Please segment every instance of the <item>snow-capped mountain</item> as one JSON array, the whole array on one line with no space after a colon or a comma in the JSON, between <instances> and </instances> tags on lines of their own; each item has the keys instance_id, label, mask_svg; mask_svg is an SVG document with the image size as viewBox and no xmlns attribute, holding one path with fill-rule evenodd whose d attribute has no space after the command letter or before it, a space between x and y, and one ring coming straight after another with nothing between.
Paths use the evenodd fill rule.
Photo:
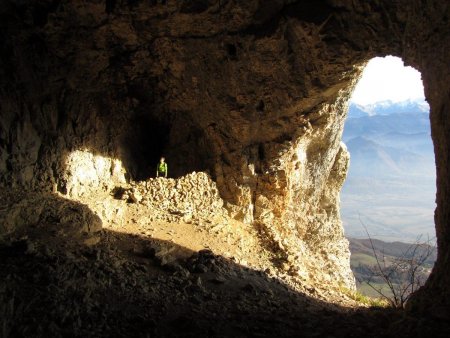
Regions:
<instances>
[{"instance_id":1,"label":"snow-capped mountain","mask_svg":"<svg viewBox=\"0 0 450 338\"><path fill-rule=\"evenodd\" d=\"M371 104L365 105L358 104L350 101L348 116L352 118L357 117L379 115L403 114L418 113L429 113L429 105L425 100L421 99L417 99L415 100L409 100L398 102L394 102L390 100L382 101Z\"/></svg>"}]
</instances>

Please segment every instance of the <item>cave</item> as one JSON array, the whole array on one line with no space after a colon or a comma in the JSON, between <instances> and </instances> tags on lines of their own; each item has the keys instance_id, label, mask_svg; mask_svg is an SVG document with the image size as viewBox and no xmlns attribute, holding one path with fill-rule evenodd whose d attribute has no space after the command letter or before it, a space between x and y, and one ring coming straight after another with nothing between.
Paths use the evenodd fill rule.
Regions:
<instances>
[{"instance_id":1,"label":"cave","mask_svg":"<svg viewBox=\"0 0 450 338\"><path fill-rule=\"evenodd\" d=\"M106 193L120 184L131 184L135 191L139 180L150 182L157 159L162 155L168 159L170 176L181 180L195 172L205 172L216 186L229 216L259 233L261 245L275 256L273 269L285 270L321 289L354 288L354 279L349 268L348 243L343 235L339 209L339 195L348 167L348 154L341 141L349 98L366 62L376 56L395 55L421 72L429 105L432 135L436 157L437 186L435 219L439 258L426 285L416 293L406 309L409 313L443 323L448 316L449 303L450 207L449 163L450 159L449 77L450 5L444 0L365 1L361 0L277 1L87 1L81 2L40 0L36 1L5 1L0 10L0 151L0 181L6 206L15 203L14 221L3 223L1 233L5 239L28 222L51 222L65 210L74 210L78 220L70 225L86 222L85 232L99 231L99 217L115 218L108 212L97 215L81 200L70 201L97 188ZM2 251L9 257L37 251L22 238ZM87 248L82 257L93 264L103 253ZM177 321L178 329L198 330L185 316ZM142 320L139 327L152 331L157 323ZM40 214L22 215L29 208L40 206ZM56 212L42 215L42 210L54 203ZM45 208L35 194L47 194ZM130 200L140 201L141 197L130 189ZM37 235L46 228L34 226L29 230ZM186 212L170 209L172 219ZM19 197L26 193L33 197L33 203ZM125 244L139 239L123 235ZM199 252L196 259L205 258L208 254ZM43 332L36 323L34 332ZM244 292L255 293L251 286ZM103 201L94 199L94 207Z\"/></svg>"}]
</instances>

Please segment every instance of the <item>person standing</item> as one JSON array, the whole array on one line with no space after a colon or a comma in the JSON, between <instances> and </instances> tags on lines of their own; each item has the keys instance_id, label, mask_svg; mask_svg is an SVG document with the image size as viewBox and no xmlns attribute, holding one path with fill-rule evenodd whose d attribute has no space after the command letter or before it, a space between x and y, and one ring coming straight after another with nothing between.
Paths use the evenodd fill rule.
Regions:
<instances>
[{"instance_id":1,"label":"person standing","mask_svg":"<svg viewBox=\"0 0 450 338\"><path fill-rule=\"evenodd\" d=\"M168 172L168 166L166 162L164 157L161 157L159 162L157 166L156 177L163 176L166 178L167 178Z\"/></svg>"}]
</instances>

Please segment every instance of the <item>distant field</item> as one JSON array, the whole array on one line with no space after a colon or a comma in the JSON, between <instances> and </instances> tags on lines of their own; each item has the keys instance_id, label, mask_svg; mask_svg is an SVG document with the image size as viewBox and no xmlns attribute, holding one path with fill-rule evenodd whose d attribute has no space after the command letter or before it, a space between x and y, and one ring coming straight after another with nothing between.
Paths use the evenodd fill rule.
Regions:
<instances>
[{"instance_id":1,"label":"distant field","mask_svg":"<svg viewBox=\"0 0 450 338\"><path fill-rule=\"evenodd\" d=\"M380 260L384 257L388 265L399 257L409 257L413 250L411 244L399 242L386 242L379 240L373 239L371 244L370 239L362 239L348 238L350 244L351 258L351 267L357 281L357 285L358 291L367 296L374 297L379 297L379 294L363 281L372 280L372 284L377 287L381 287L385 295L390 295L389 289L382 279L373 277L370 269L377 264L373 251L372 244L376 254ZM421 270L420 275L425 281L428 276L436 259L437 253L434 247L432 253L424 263ZM416 251L419 255L427 250L427 246L422 246Z\"/></svg>"},{"instance_id":2,"label":"distant field","mask_svg":"<svg viewBox=\"0 0 450 338\"><path fill-rule=\"evenodd\" d=\"M357 285L357 287L358 291L364 295L367 296L375 298L380 298L380 294L368 285L365 283ZM388 284L374 284L374 285L377 289L381 288L383 294L389 297L393 295L392 294L389 289L387 285Z\"/></svg>"},{"instance_id":3,"label":"distant field","mask_svg":"<svg viewBox=\"0 0 450 338\"><path fill-rule=\"evenodd\" d=\"M351 255L351 265L352 267L356 267L362 265L372 265L376 264L376 260L374 257L367 254L361 253L356 253Z\"/></svg>"}]
</instances>

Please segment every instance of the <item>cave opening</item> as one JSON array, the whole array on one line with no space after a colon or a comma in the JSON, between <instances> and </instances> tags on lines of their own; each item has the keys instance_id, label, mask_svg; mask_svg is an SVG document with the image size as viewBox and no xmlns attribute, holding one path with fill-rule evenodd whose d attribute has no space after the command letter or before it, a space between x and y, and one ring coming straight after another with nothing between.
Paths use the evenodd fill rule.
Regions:
<instances>
[{"instance_id":1,"label":"cave opening","mask_svg":"<svg viewBox=\"0 0 450 338\"><path fill-rule=\"evenodd\" d=\"M381 58L375 58L369 61L350 101L348 114L343 135L343 140L350 154L350 166L341 194L341 214L346 235L350 242L351 258L351 266L357 281L357 288L368 296L377 297L381 295L367 284L374 270L369 267L380 259L387 257L388 263L392 265L404 258L410 259L412 254L423 254L413 248L429 245L432 249L428 258L421 264L420 275L422 285L430 274L436 258L434 217L436 188L436 172L434 150L430 129L429 106L424 97L423 88L420 72L411 67L404 67L402 59L392 56ZM373 283L387 294L391 292L385 285L385 281L381 277ZM401 278L411 278L404 270L398 277L397 283L401 283Z\"/></svg>"},{"instance_id":2,"label":"cave opening","mask_svg":"<svg viewBox=\"0 0 450 338\"><path fill-rule=\"evenodd\" d=\"M167 145L169 141L169 137L171 128L170 124L147 115L139 115L134 117L131 125L133 127L124 138L123 143L124 150L123 163L128 173L133 180L139 181L154 177L157 163L162 156L166 156Z\"/></svg>"}]
</instances>

